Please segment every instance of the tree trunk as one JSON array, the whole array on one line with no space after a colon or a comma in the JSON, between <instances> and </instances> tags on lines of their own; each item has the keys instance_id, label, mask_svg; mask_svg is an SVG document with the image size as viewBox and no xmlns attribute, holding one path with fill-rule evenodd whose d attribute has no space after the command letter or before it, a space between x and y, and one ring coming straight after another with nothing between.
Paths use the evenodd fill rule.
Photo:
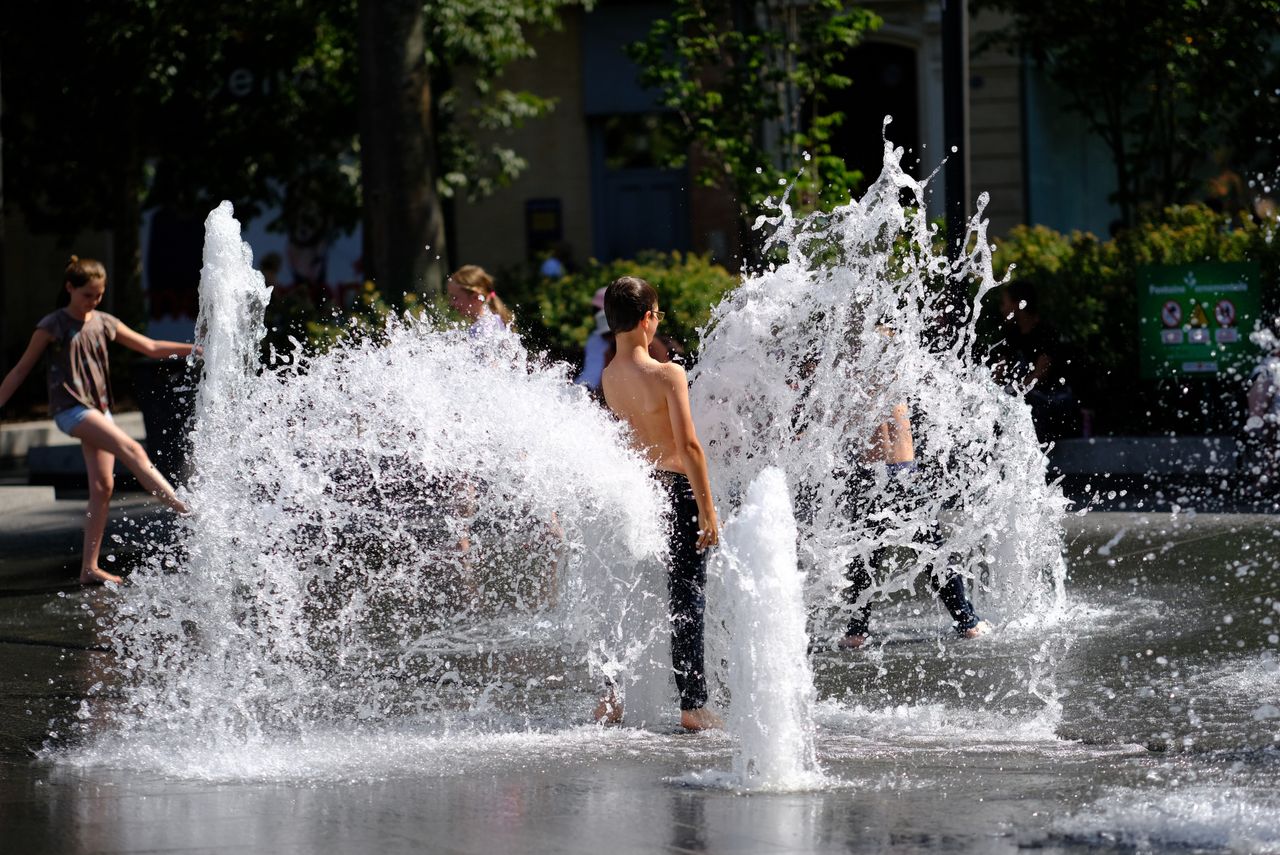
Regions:
<instances>
[{"instance_id":1,"label":"tree trunk","mask_svg":"<svg viewBox=\"0 0 1280 855\"><path fill-rule=\"evenodd\" d=\"M430 77L426 59L423 0L359 0L359 109L363 194L363 240L365 272L391 300L399 300L402 295L413 291L433 299L442 292L444 278L445 236L443 212L434 186L437 172Z\"/></svg>"}]
</instances>

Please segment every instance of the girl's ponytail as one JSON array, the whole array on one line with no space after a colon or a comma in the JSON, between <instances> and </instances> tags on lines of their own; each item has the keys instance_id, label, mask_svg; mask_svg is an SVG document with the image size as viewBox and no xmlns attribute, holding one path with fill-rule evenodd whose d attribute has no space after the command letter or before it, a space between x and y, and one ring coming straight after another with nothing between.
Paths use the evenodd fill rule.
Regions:
<instances>
[{"instance_id":1,"label":"girl's ponytail","mask_svg":"<svg viewBox=\"0 0 1280 855\"><path fill-rule=\"evenodd\" d=\"M498 316L506 327L510 328L513 323L513 313L499 297L493 287L493 279L484 269L476 265L465 265L449 277L458 287L477 295L486 303L490 311Z\"/></svg>"},{"instance_id":2,"label":"girl's ponytail","mask_svg":"<svg viewBox=\"0 0 1280 855\"><path fill-rule=\"evenodd\" d=\"M499 316L506 327L511 328L513 324L514 316L512 312L495 292L491 290L487 299L490 310Z\"/></svg>"}]
</instances>

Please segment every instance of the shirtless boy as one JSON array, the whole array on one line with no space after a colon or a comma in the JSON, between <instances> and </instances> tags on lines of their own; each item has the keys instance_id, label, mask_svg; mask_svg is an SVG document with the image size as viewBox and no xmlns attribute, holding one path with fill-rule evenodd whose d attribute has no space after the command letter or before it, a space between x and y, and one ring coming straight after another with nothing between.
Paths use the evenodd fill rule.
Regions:
<instances>
[{"instance_id":1,"label":"shirtless boy","mask_svg":"<svg viewBox=\"0 0 1280 855\"><path fill-rule=\"evenodd\" d=\"M615 357L603 371L602 388L607 406L631 427L633 444L653 463L668 495L671 507L668 584L672 630L672 661L680 697L681 725L691 731L722 726L720 719L705 707L707 696L703 650L705 565L705 550L718 544L718 522L711 494L705 454L698 440L690 411L686 374L679 364L657 362L647 350L664 315L658 308L657 294L649 283L637 277L622 277L607 286L603 307L618 350ZM611 695L596 708L596 720L620 721L621 705Z\"/></svg>"}]
</instances>

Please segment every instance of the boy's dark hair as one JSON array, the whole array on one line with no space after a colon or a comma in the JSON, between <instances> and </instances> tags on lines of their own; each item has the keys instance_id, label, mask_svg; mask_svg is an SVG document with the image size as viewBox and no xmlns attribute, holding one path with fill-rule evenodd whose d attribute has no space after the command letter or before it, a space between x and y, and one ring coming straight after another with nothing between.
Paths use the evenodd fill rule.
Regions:
<instances>
[{"instance_id":1,"label":"boy's dark hair","mask_svg":"<svg viewBox=\"0 0 1280 855\"><path fill-rule=\"evenodd\" d=\"M604 298L604 309L607 321L612 332L617 333L626 332L635 328L649 311L656 309L658 302L657 293L648 282L638 277L624 276L615 280L607 287Z\"/></svg>"}]
</instances>

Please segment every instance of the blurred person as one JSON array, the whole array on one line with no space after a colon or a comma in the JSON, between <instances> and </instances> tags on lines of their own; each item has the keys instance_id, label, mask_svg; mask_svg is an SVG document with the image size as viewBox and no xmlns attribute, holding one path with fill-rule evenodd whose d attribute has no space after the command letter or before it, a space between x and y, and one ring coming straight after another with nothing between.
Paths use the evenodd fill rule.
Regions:
<instances>
[{"instance_id":1,"label":"blurred person","mask_svg":"<svg viewBox=\"0 0 1280 855\"><path fill-rule=\"evenodd\" d=\"M474 265L465 265L453 273L447 281L447 290L450 306L465 320L470 322L468 332L471 339L482 339L511 327L513 322L513 314L496 294L492 277L481 267Z\"/></svg>"},{"instance_id":2,"label":"blurred person","mask_svg":"<svg viewBox=\"0 0 1280 855\"><path fill-rule=\"evenodd\" d=\"M600 287L593 296L592 305L595 309L594 318L595 326L584 347L583 368L573 382L585 386L594 392L599 389L606 356L613 343L604 309L605 287Z\"/></svg>"},{"instance_id":3,"label":"blurred person","mask_svg":"<svg viewBox=\"0 0 1280 855\"><path fill-rule=\"evenodd\" d=\"M541 264L539 270L540 276L550 279L557 279L575 271L576 267L572 259L572 252L570 246L565 241L556 241Z\"/></svg>"},{"instance_id":4,"label":"blurred person","mask_svg":"<svg viewBox=\"0 0 1280 855\"><path fill-rule=\"evenodd\" d=\"M450 305L464 320L469 322L468 337L479 345L510 328L513 321L513 314L495 292L493 278L481 266L465 264L450 276L445 285ZM469 593L475 591L472 544L472 522L477 514L487 484L464 477L454 486L456 506L461 523L461 529L457 546L462 570Z\"/></svg>"},{"instance_id":5,"label":"blurred person","mask_svg":"<svg viewBox=\"0 0 1280 855\"><path fill-rule=\"evenodd\" d=\"M1247 401L1248 416L1244 426L1245 444L1251 459L1248 468L1257 479L1257 487L1273 493L1280 477L1280 334L1280 318L1275 318L1270 325L1249 336L1266 354L1250 374Z\"/></svg>"},{"instance_id":6,"label":"blurred person","mask_svg":"<svg viewBox=\"0 0 1280 855\"><path fill-rule=\"evenodd\" d=\"M1038 296L1033 284L1023 281L1015 281L1006 286L1001 293L1002 341L991 353L994 377L1013 393L1021 392L1031 411L1038 439L1041 443L1080 435L1082 419L1079 402L1068 376L1072 359L1052 324L1041 318Z\"/></svg>"},{"instance_id":7,"label":"blurred person","mask_svg":"<svg viewBox=\"0 0 1280 855\"><path fill-rule=\"evenodd\" d=\"M898 518L915 510L928 487L919 476L908 406L904 401L893 406L890 419L876 428L869 440L856 454L849 490L850 512L867 519L879 520L872 526L876 536L882 536ZM871 602L866 593L873 585L872 570L888 575L896 568L892 558L893 547L881 547L872 554L869 563L857 558L848 569L849 585L843 594L853 611L838 645L841 649L860 649L868 640ZM934 566L927 568L929 585L950 614L958 637L969 639L987 635L991 625L979 618L966 592L964 576L948 563L942 568ZM934 519L921 534L920 540L932 548L945 542L940 522ZM882 494L872 494L876 466L884 466L888 479Z\"/></svg>"},{"instance_id":8,"label":"blurred person","mask_svg":"<svg viewBox=\"0 0 1280 855\"><path fill-rule=\"evenodd\" d=\"M88 476L90 495L86 519L79 579L82 584L121 583L123 579L97 566L114 484L114 464L117 456L148 492L182 515L190 512L164 477L155 467L142 446L113 423L111 408L113 404L107 344L113 340L149 358L184 357L193 353L193 344L153 340L134 331L113 316L97 309L106 290L106 270L99 261L71 256L65 269L59 303L61 307L39 321L23 356L0 384L0 407L8 401L44 353L48 353L47 383L50 413L60 431L80 440Z\"/></svg>"}]
</instances>

